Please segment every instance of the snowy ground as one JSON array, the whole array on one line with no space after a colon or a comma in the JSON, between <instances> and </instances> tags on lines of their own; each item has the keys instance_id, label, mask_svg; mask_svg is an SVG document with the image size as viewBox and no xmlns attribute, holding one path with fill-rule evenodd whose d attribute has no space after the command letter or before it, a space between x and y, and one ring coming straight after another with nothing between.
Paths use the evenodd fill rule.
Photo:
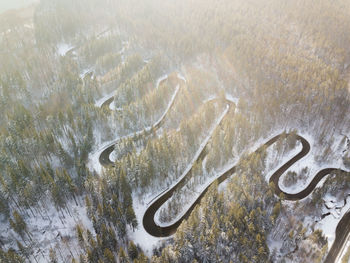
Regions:
<instances>
[{"instance_id":1,"label":"snowy ground","mask_svg":"<svg viewBox=\"0 0 350 263\"><path fill-rule=\"evenodd\" d=\"M161 209L166 207L167 203L172 201L170 199L164 203L162 207L159 209L155 215L155 222L160 226L167 226L172 224L179 220L189 208L196 200L201 192L205 190L208 186L225 172L232 167L237 160L231 160L228 164L218 171L211 173L214 176L209 176L205 177L205 180L203 184L197 185L193 191L194 195L184 202L181 207L181 210L170 222L162 223L159 218ZM168 188L170 189L179 181L185 176L192 167L196 159L211 137L213 132L217 126L222 120L226 114L229 108L226 108L225 112L220 116L215 124L212 128L210 133L206 139L202 143L195 156L195 157L179 179L175 182ZM226 94L226 98L230 101L234 102L237 105L239 99ZM208 98L205 102L207 102L216 99L216 95L212 95L214 96Z\"/></svg>"},{"instance_id":2,"label":"snowy ground","mask_svg":"<svg viewBox=\"0 0 350 263\"><path fill-rule=\"evenodd\" d=\"M305 167L309 168L308 176L304 179L289 187L284 186L282 182L287 173L281 176L280 186L283 191L290 193L296 193L302 191L311 181L316 173L321 170L328 167L341 168L347 170L343 166L342 161L337 154L327 162L321 165L315 160L315 156L320 153L320 147L312 147L317 144L311 135L304 133L298 133L309 141L311 148L309 154L292 166L288 171L294 171L298 173ZM324 218L315 224L315 229L319 229L322 230L328 241L328 247L330 248L334 242L336 226L342 217L350 208L350 197L347 198L348 202L346 206L344 206L344 200L336 201L338 198L327 195L324 198L325 203L328 204L329 210L325 206L323 213L331 212L331 215ZM301 151L302 147L301 143L297 142L296 147L290 151L286 151L282 156L277 156L272 146L268 148L267 163L267 167L270 172L266 173L266 181L268 181L272 174L282 165ZM183 212L176 216L171 222L161 223L159 219L159 211L158 211L155 219L157 224L164 226L170 225L182 217ZM195 190L195 192L199 193L205 189L212 181L212 178L208 178L205 184L198 186ZM262 138L255 143L250 148L250 153L269 139ZM333 144L333 151L336 153L337 149L342 137L338 136ZM195 197L184 205L182 211L187 211L197 196L193 196ZM304 223L310 226L313 224L315 219L310 217L311 218L304 218ZM287 201L283 201L283 205L288 206L292 206L295 202ZM324 177L316 187L322 187L327 177ZM232 162L222 169L224 171L232 166ZM274 248L273 242L269 242L270 249ZM270 138L282 132L282 130L274 133ZM338 149L338 153L344 149ZM221 190L224 186L220 186ZM218 174L223 174L219 172Z\"/></svg>"},{"instance_id":3,"label":"snowy ground","mask_svg":"<svg viewBox=\"0 0 350 263\"><path fill-rule=\"evenodd\" d=\"M294 171L298 174L300 174L303 168L308 167L309 169L309 175L305 181L298 182L297 184L289 188L286 187L282 184L280 184L281 189L286 192L291 193L296 193L306 188L306 187L311 181L316 173L321 170L329 167L340 168L346 170L342 162L342 159L337 156L336 151L337 153L336 147L333 148L334 156L329 162L324 162L321 164L315 161L315 157L320 153L320 149L316 145L315 141L313 137L307 134L299 134L302 136L310 143L311 147L310 151L307 156L306 156L292 166L289 170ZM333 145L337 146L340 142L342 138L338 138ZM281 176L281 180L282 182L287 173ZM321 181L317 187L321 187Z\"/></svg>"},{"instance_id":4,"label":"snowy ground","mask_svg":"<svg viewBox=\"0 0 350 263\"><path fill-rule=\"evenodd\" d=\"M342 135L335 136L335 139L332 145L332 154L328 161L320 163L315 160L315 157L322 152L322 147L317 144L313 136L309 134L297 132L298 134L305 138L310 143L311 149L307 156L306 156L296 163L285 173L281 177L279 185L282 190L288 193L297 193L305 189L314 177L317 172L325 168L333 167L347 170L344 166L341 158L344 147L339 147L341 141L343 137ZM311 227L313 224L315 229L321 229L328 241L328 248L330 249L334 241L336 227L342 217L350 208L350 197L347 198L348 203L344 207L344 200L340 200L335 196L328 194L323 197L324 203L322 214L330 213L330 215L325 217L322 219L319 218L315 219L312 215L306 216L299 220L304 221L304 225ZM266 180L268 181L271 175L282 165L298 153L301 149L301 144L299 143L296 148L286 153L277 163L273 162L276 158L275 153L272 146L267 150L268 154L267 159L267 171L271 171L266 174ZM307 176L302 180L297 181L294 185L287 187L282 183L288 171L294 171L298 174L300 174L302 169L306 167L308 168ZM268 244L271 251L275 248L280 248L281 244L277 244L275 240L269 240ZM283 201L283 206L293 209L294 201ZM328 176L327 176L318 183L317 188L322 187ZM309 235L311 230L308 229ZM318 222L314 223L316 219ZM302 199L301 204L304 202Z\"/></svg>"},{"instance_id":5,"label":"snowy ground","mask_svg":"<svg viewBox=\"0 0 350 263\"><path fill-rule=\"evenodd\" d=\"M226 95L225 95L227 100L231 101L231 102L235 103L236 106L236 108L239 102L239 98L235 97L230 94L226 93Z\"/></svg>"},{"instance_id":6,"label":"snowy ground","mask_svg":"<svg viewBox=\"0 0 350 263\"><path fill-rule=\"evenodd\" d=\"M162 81L168 78L168 74L166 74L162 76L157 80L156 84L156 88L157 90L159 86Z\"/></svg>"},{"instance_id":7,"label":"snowy ground","mask_svg":"<svg viewBox=\"0 0 350 263\"><path fill-rule=\"evenodd\" d=\"M297 193L304 189L309 183L317 172L325 168L331 167L344 169L341 158L337 154L328 161L321 164L315 160L315 156L320 155L320 147L315 147L316 143L312 135L298 132L298 133L309 141L311 149L307 156L302 159L292 166L289 170L299 173L305 167L309 168L308 176L290 187L286 187L282 182L287 173L281 176L280 186L283 191L290 193ZM144 213L149 205L161 194L167 191L186 175L188 171L192 166L197 156L210 138L209 135L204 141L195 156L182 175L173 185L165 189L160 193L155 193L140 200L135 194L133 200L133 205L139 226L134 232L128 229L129 236L144 250L147 255L152 256L152 250L160 242L170 238L156 238L148 234L143 227L142 222ZM340 209L335 208L342 205L333 197L325 195L324 200L328 204L330 209L325 208L324 212L330 212L331 214L318 222L315 227L322 230L328 239L328 247L330 248L334 240L336 226L341 218L350 208L350 197L347 205ZM301 151L301 144L297 142L297 146L292 150L285 153L282 157L278 157L278 162L276 162L276 154L273 150L273 146L268 148L268 157L267 161L268 173L265 174L267 182L274 171ZM100 154L103 150L116 142L118 138L112 141L106 142L101 148L90 155L89 167L100 173L102 168L98 160ZM248 151L251 152L255 150L268 140L265 138L261 138L250 146ZM159 210L155 217L156 223L163 226L176 222L184 214L180 212L176 218L170 222L163 224L159 222ZM195 189L198 193L202 191L213 181L213 177L208 177L206 182ZM97 107L101 106L103 102L113 96L114 92L106 95L95 103ZM169 110L171 104L179 89L178 85L176 91L166 110L159 120L155 125L161 121ZM340 153L336 148L342 138L339 134L335 139L332 151ZM182 211L186 211L197 197L196 195L184 205ZM228 95L226 97L237 105L238 99ZM281 128L269 136L271 138L283 132ZM234 160L224 167L222 171L229 169L235 161ZM304 223L310 221L310 224L314 223L314 219L310 217L304 219ZM167 74L157 80L157 88L161 81L167 77ZM294 202L284 201L282 205L287 206L294 204ZM325 177L316 187L322 187L323 183L326 179ZM186 79L178 72L178 77L186 82ZM271 249L276 245L270 242L268 247ZM217 174L223 174L219 170ZM221 190L225 183L220 186ZM128 136L135 136L133 134Z\"/></svg>"},{"instance_id":8,"label":"snowy ground","mask_svg":"<svg viewBox=\"0 0 350 263\"><path fill-rule=\"evenodd\" d=\"M64 215L56 210L53 204L47 204L47 211L43 211L41 213L35 213L35 218L28 209L27 212L30 216L26 217L25 220L29 231L32 235L32 238L36 245L34 248L34 253L31 257L31 262L36 261L40 263L44 263L48 262L50 248L56 251L57 257L63 261L60 262L67 262L67 258L71 256L71 252L74 257L78 257L80 253L78 242L76 236L76 231L75 227L77 223L81 223L84 228L89 229L94 234L94 230L92 224L88 218L85 205L83 198L77 199L78 205L72 200L67 203L70 214L65 210ZM26 241L24 242L18 234L17 234L11 229L9 224L0 224L0 231L3 241L5 237L12 242L6 243L6 247L16 247L16 240L18 240L24 244L29 244L29 239L25 236ZM60 240L67 240L70 247L59 247L59 245L63 246L65 244Z\"/></svg>"},{"instance_id":9,"label":"snowy ground","mask_svg":"<svg viewBox=\"0 0 350 263\"><path fill-rule=\"evenodd\" d=\"M83 80L85 78L86 74L87 74L93 71L93 68L87 68L83 69L79 75L79 77Z\"/></svg>"},{"instance_id":10,"label":"snowy ground","mask_svg":"<svg viewBox=\"0 0 350 263\"><path fill-rule=\"evenodd\" d=\"M192 196L186 203L182 204L181 212L169 222L164 223L160 222L159 217L161 209L166 206L167 202L164 203L162 207L158 210L155 216L155 222L159 225L164 227L172 224L179 220L188 209L198 197L198 196L203 190L220 176L228 170L237 163L237 158L230 161L223 167L219 170L214 172L215 176L210 176L206 177L206 181L202 184L196 186L193 192L198 193ZM284 163L290 159L300 151L302 147L300 142L293 150L287 152L281 159L280 165ZM250 152L253 152L265 142L269 139L262 139L250 147ZM187 174L188 171L192 166L194 162L193 160L178 181L168 188L170 189ZM204 144L205 145L210 138L210 134L203 143L197 153L198 155L201 151ZM269 149L271 153L267 155L270 156L270 160L271 160L277 156L271 156L273 152L272 146ZM221 184L219 190L223 190L226 185L227 181ZM224 115L222 115L218 120L218 121L214 127L220 122ZM266 178L267 182L272 173L272 171ZM230 98L236 102L237 102L237 98ZM271 165L272 161L267 160ZM280 133L281 132L277 132L276 135ZM271 136L272 139L275 135ZM196 158L193 159L196 160Z\"/></svg>"},{"instance_id":11,"label":"snowy ground","mask_svg":"<svg viewBox=\"0 0 350 263\"><path fill-rule=\"evenodd\" d=\"M138 228L133 232L132 230L128 229L128 235L134 242L134 243L139 245L147 256L150 257L154 254L152 252L154 247L155 249L162 241L170 239L172 237L163 238L159 238L149 235L144 228L142 223L143 217L144 214L148 206L143 201L138 199L138 198L135 194L133 197L133 206L138 223Z\"/></svg>"},{"instance_id":12,"label":"snowy ground","mask_svg":"<svg viewBox=\"0 0 350 263\"><path fill-rule=\"evenodd\" d=\"M293 170L299 174L304 167L308 167L309 171L308 176L305 181L298 182L293 186L289 188L284 187L283 184L280 184L281 189L286 192L291 193L295 193L299 192L304 189L311 181L316 173L322 169L332 167L347 170L343 165L342 160L338 155L337 147L341 141L342 137L338 136L333 144L332 150L334 154L332 154L333 158L328 162L320 164L315 161L315 156L320 153L320 149L317 146L313 137L307 134L300 134L308 140L311 146L311 149L308 155L298 162L292 166L289 170ZM337 225L342 217L350 208L350 201L346 206L341 209L335 209L336 206L341 206L343 199L331 209L327 209L324 207L323 213L331 212L331 216L327 216L321 220L315 225L315 229L321 229L328 240L328 247L330 248L334 242L335 236L335 230ZM332 197L328 195L323 198L327 204L331 200L337 200L336 197ZM318 183L317 187L322 187L324 183L328 176L327 176ZM284 181L282 177L286 175L286 173L280 178Z\"/></svg>"},{"instance_id":13,"label":"snowy ground","mask_svg":"<svg viewBox=\"0 0 350 263\"><path fill-rule=\"evenodd\" d=\"M187 167L187 168L182 174L179 179L170 186L169 189L171 189L188 174L194 164L212 136L216 128L222 120L227 113L229 109L228 105L225 110L217 120L213 126L212 126L208 135L202 143L196 153L194 157L190 163ZM157 212L155 216L155 221L158 225L162 226L166 226L176 222L178 220L182 217L191 205L195 202L198 197L198 195L194 195L192 199L188 200L189 201L182 205L182 210L171 222L167 222L166 224L161 223L159 219L159 211L166 205L168 201L163 204ZM210 185L213 181L211 177L207 177L207 179L205 183L201 185L199 185L195 188L194 192L201 193L206 187Z\"/></svg>"},{"instance_id":14,"label":"snowy ground","mask_svg":"<svg viewBox=\"0 0 350 263\"><path fill-rule=\"evenodd\" d=\"M273 173L280 168L281 164L282 165L291 159L296 155L302 150L302 144L298 141L295 148L289 151L286 151L281 157L280 155L274 148L274 147L276 143L272 145L266 150L267 154L266 161L266 171L265 176L266 182L269 182L269 180ZM283 179L287 172L281 176L279 183L280 188L284 191L288 192L292 192L290 188L285 188L283 183ZM298 182L295 187L295 185L294 184L292 189L298 188L304 189L305 185L304 187ZM298 192L300 191L296 191L294 192Z\"/></svg>"},{"instance_id":15,"label":"snowy ground","mask_svg":"<svg viewBox=\"0 0 350 263\"><path fill-rule=\"evenodd\" d=\"M144 130L133 133L122 137L118 136L116 139L103 143L98 150L92 152L89 156L88 167L93 170L94 170L98 173L102 173L102 167L100 163L99 162L99 157L102 152L107 148L115 144L120 140L128 138L131 138L146 131L150 131L153 127L146 127ZM171 99L168 104L167 108L163 114L159 119L153 126L156 125L164 119L172 104L175 99L178 92L180 88L180 86L178 85ZM98 103L96 101L95 105L102 105L108 96L106 95L104 98L99 100Z\"/></svg>"},{"instance_id":16,"label":"snowy ground","mask_svg":"<svg viewBox=\"0 0 350 263\"><path fill-rule=\"evenodd\" d=\"M114 96L115 96L115 90L107 94L100 98L101 99L96 100L95 105L97 107L101 107L104 102ZM168 78L168 74L166 74L157 79L156 84L156 88L157 90L159 86L162 81ZM121 110L121 108L116 108L113 102L112 102L110 106L108 107L112 110ZM124 53L125 47L124 45L122 49L119 53L122 54ZM89 69L86 71L88 72L91 70Z\"/></svg>"},{"instance_id":17,"label":"snowy ground","mask_svg":"<svg viewBox=\"0 0 350 263\"><path fill-rule=\"evenodd\" d=\"M338 223L343 216L350 208L350 197L347 198L347 203L344 207L344 202L342 201L337 202L337 201L334 197L327 195L324 199L326 202L330 200L335 200L334 207L330 208L332 209L327 209L326 207L322 208L324 213L330 212L332 214L328 216L327 216L322 220L316 224L316 228L322 230L325 235L328 239L329 248L333 243L335 238L335 230ZM336 209L336 207L341 207L341 209Z\"/></svg>"},{"instance_id":18,"label":"snowy ground","mask_svg":"<svg viewBox=\"0 0 350 263\"><path fill-rule=\"evenodd\" d=\"M139 244L142 249L150 256L152 252L152 248L156 247L157 243L158 243L162 240L170 239L168 238L157 238L149 235L143 227L142 222L143 216L146 210L152 202L156 200L156 198L159 194L158 192L147 197L142 197L142 200L139 200L137 196L134 196L133 201L134 199L134 208L137 220L139 225L138 229L134 232L130 233L130 234L133 239L135 243ZM178 180L174 182L171 186L162 191L162 194L166 192L169 188L170 189L185 177L190 169L191 169L193 165L211 137L215 129L220 122L227 113L229 108L227 107L225 110L217 120L210 130L209 134L202 143L196 153L194 157L187 167ZM156 222L158 222L156 216L155 218ZM145 203L144 200L148 200Z\"/></svg>"},{"instance_id":19,"label":"snowy ground","mask_svg":"<svg viewBox=\"0 0 350 263\"><path fill-rule=\"evenodd\" d=\"M178 78L182 80L186 83L187 83L187 81L183 74L182 73L178 73L177 76Z\"/></svg>"},{"instance_id":20,"label":"snowy ground","mask_svg":"<svg viewBox=\"0 0 350 263\"><path fill-rule=\"evenodd\" d=\"M61 56L65 56L67 52L73 48L74 46L70 44L64 43L59 43L57 46L57 53Z\"/></svg>"},{"instance_id":21,"label":"snowy ground","mask_svg":"<svg viewBox=\"0 0 350 263\"><path fill-rule=\"evenodd\" d=\"M26 24L28 23L24 24L24 27L30 29L34 29L34 23Z\"/></svg>"},{"instance_id":22,"label":"snowy ground","mask_svg":"<svg viewBox=\"0 0 350 263\"><path fill-rule=\"evenodd\" d=\"M103 103L112 97L114 97L115 93L115 90L113 90L113 91L105 95L99 99L95 101L95 106L97 107L101 107ZM115 103L110 103L113 104Z\"/></svg>"},{"instance_id":23,"label":"snowy ground","mask_svg":"<svg viewBox=\"0 0 350 263\"><path fill-rule=\"evenodd\" d=\"M159 226L166 227L178 221L196 201L200 193L201 193L210 185L223 174L230 169L236 164L237 160L232 160L220 170L214 173L216 175L214 176L210 176L206 177L206 181L203 184L197 185L193 191L196 194L192 196L193 197L186 202L187 203L182 204L181 208L181 212L173 218L170 222L166 222L166 223L161 222L159 218L161 209L166 205L168 201L164 203L162 207L156 212L155 217L155 221ZM220 183L219 192L222 188L223 190L228 181L227 179L226 181L221 184Z\"/></svg>"}]
</instances>

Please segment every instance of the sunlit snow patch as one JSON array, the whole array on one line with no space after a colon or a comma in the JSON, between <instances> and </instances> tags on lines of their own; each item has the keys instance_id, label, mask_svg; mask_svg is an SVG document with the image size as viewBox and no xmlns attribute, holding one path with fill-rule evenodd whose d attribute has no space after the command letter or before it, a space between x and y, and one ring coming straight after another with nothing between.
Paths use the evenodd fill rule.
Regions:
<instances>
[{"instance_id":1,"label":"sunlit snow patch","mask_svg":"<svg viewBox=\"0 0 350 263\"><path fill-rule=\"evenodd\" d=\"M69 44L65 43L61 43L57 45L57 53L61 56L65 56L67 52L73 48L73 46Z\"/></svg>"}]
</instances>

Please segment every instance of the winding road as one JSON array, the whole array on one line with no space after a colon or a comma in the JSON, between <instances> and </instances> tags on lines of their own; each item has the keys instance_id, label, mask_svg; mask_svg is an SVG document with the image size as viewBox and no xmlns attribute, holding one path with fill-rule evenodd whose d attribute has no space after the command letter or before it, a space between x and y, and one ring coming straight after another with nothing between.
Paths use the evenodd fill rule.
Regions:
<instances>
[{"instance_id":1,"label":"winding road","mask_svg":"<svg viewBox=\"0 0 350 263\"><path fill-rule=\"evenodd\" d=\"M193 166L188 169L184 175L179 180L179 181L166 191L158 196L148 207L143 216L143 228L151 235L157 237L167 237L175 233L180 224L189 217L196 205L198 205L210 187L216 182L220 184L236 172L237 165L234 165L219 176L201 192L197 198L183 216L174 223L167 226L161 226L157 225L154 219L156 213L159 209L174 193L178 189L184 186L192 170ZM268 181L274 184L275 195L279 196L282 192L285 200L297 201L305 198L309 196L323 178L328 175L333 174L349 176L350 172L335 168L327 168L320 171L314 176L312 180L306 188L298 193L293 194L285 192L280 188L279 183L280 177L294 164L300 160L309 153L311 147L308 141L300 135L296 135L296 140L300 141L302 145L301 151L275 171ZM334 242L324 262L327 263L334 263L345 242L350 231L350 211L348 211L339 222L336 228L336 234ZM158 129L161 127L169 110L174 103L177 92L176 92L166 111L158 122L149 129L145 129L144 131L135 133L126 137L133 138L142 134L146 134ZM115 165L109 158L114 149L115 142L107 147L100 153L99 160L101 165L107 167ZM280 134L269 140L258 148L254 153L262 152L268 147L275 143L283 135ZM207 148L209 140L208 139L204 146L195 159L197 161L204 158L207 152ZM224 118L228 116L227 113L233 109L233 102L226 99L226 102L229 108L224 117L219 122L216 128L220 126ZM108 107L113 100L113 97L105 101L101 107Z\"/></svg>"},{"instance_id":2,"label":"winding road","mask_svg":"<svg viewBox=\"0 0 350 263\"><path fill-rule=\"evenodd\" d=\"M179 85L174 94L165 112L157 122L150 127L143 130L120 138L104 148L101 153L99 157L99 161L101 165L105 167L109 167L114 166L114 162L110 160L110 155L114 150L116 144L120 141L127 138L136 138L137 136L150 134L155 131L159 129L161 127L165 120L165 118L168 112L174 103L175 99L177 96L179 89L180 85ZM110 109L110 105L114 100L114 96L112 96L102 103L101 108L106 108ZM167 80L169 78L163 78L162 80L157 83L157 87ZM179 78L178 77L179 81L183 81L183 80Z\"/></svg>"}]
</instances>

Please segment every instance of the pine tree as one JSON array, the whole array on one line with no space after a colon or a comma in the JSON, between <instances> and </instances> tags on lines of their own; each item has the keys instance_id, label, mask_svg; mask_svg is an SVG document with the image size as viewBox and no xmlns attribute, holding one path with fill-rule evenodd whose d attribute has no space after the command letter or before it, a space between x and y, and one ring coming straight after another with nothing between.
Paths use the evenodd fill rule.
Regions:
<instances>
[{"instance_id":1,"label":"pine tree","mask_svg":"<svg viewBox=\"0 0 350 263\"><path fill-rule=\"evenodd\" d=\"M138 250L136 246L133 241L129 241L128 252L128 254L131 259L132 260L136 259L138 256Z\"/></svg>"},{"instance_id":2,"label":"pine tree","mask_svg":"<svg viewBox=\"0 0 350 263\"><path fill-rule=\"evenodd\" d=\"M51 248L50 247L49 255L50 263L58 263L57 256L56 257L56 252Z\"/></svg>"},{"instance_id":3,"label":"pine tree","mask_svg":"<svg viewBox=\"0 0 350 263\"><path fill-rule=\"evenodd\" d=\"M121 263L127 263L128 261L127 255L126 254L123 248L121 247L120 247L118 255L119 261Z\"/></svg>"},{"instance_id":4,"label":"pine tree","mask_svg":"<svg viewBox=\"0 0 350 263\"><path fill-rule=\"evenodd\" d=\"M82 227L78 224L76 226L76 231L79 243L81 247L84 247L84 242L83 231Z\"/></svg>"},{"instance_id":5,"label":"pine tree","mask_svg":"<svg viewBox=\"0 0 350 263\"><path fill-rule=\"evenodd\" d=\"M104 262L109 263L115 263L116 261L114 256L112 252L107 248L105 248L104 253Z\"/></svg>"},{"instance_id":6,"label":"pine tree","mask_svg":"<svg viewBox=\"0 0 350 263\"><path fill-rule=\"evenodd\" d=\"M23 238L24 234L24 233L28 233L27 230L27 226L21 215L15 210L13 213L13 221L10 217L10 220L9 218L10 224L13 230L17 233Z\"/></svg>"}]
</instances>

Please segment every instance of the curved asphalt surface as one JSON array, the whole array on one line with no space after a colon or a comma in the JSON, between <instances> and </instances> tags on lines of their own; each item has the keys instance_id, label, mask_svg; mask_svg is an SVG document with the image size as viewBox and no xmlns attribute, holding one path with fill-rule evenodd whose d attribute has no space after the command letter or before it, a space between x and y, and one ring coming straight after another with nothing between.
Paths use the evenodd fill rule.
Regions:
<instances>
[{"instance_id":1,"label":"curved asphalt surface","mask_svg":"<svg viewBox=\"0 0 350 263\"><path fill-rule=\"evenodd\" d=\"M99 157L99 161L101 165L105 167L109 167L114 166L114 162L110 160L109 156L113 151L116 143L113 144L105 148L101 153ZM150 131L144 130L144 135L149 134L157 130L161 127L165 120L166 114L164 114L160 120L154 125L151 127L153 128L149 130ZM114 101L114 97L112 96L112 97L107 99L106 101L102 103L101 108L105 108L109 109L110 108L110 104ZM141 134L137 132L132 135L127 137L134 138L135 138ZM168 78L161 80L158 85L160 85L168 79ZM175 101L176 97L175 97L171 104L170 105L169 109L171 108ZM175 96L177 96L178 92L177 94ZM122 139L126 137L121 138Z\"/></svg>"},{"instance_id":2,"label":"curved asphalt surface","mask_svg":"<svg viewBox=\"0 0 350 263\"><path fill-rule=\"evenodd\" d=\"M233 166L227 171L221 175L208 186L197 198L191 206L179 220L172 224L165 227L158 226L154 220L155 213L173 194L179 187L182 187L182 183L190 172L185 176L173 187L156 199L147 209L143 218L143 225L146 231L153 236L160 237L166 237L174 234L182 222L184 220L188 218L195 207L201 200L210 187L217 181L219 185L235 172L237 166ZM295 201L303 199L310 195L320 181L326 176L330 174L346 175L349 176L350 172L335 168L327 168L318 172L310 183L305 189L298 193L294 194L287 193L281 190L279 186L279 180L282 174L294 164L308 154L310 150L310 145L306 139L298 135L296 137L302 144L302 150L296 155L277 170L271 177L269 181L274 183L275 187L275 194L279 195L283 193L285 199ZM350 231L350 210L342 218L338 224L336 230L336 238L324 262L327 263L331 263L335 262L336 258L340 251ZM270 146L279 139L282 135L277 135L261 146L254 152L258 152ZM205 147L202 151L205 152Z\"/></svg>"},{"instance_id":3,"label":"curved asphalt surface","mask_svg":"<svg viewBox=\"0 0 350 263\"><path fill-rule=\"evenodd\" d=\"M151 235L157 237L167 237L175 233L180 224L189 217L196 205L198 205L210 187L216 182L219 184L235 173L237 165L235 165L219 176L209 185L203 190L191 206L182 217L172 224L167 226L158 226L154 220L155 214L162 205L172 196L174 192L185 184L188 176L192 171L192 167L173 187L165 192L155 199L147 209L143 217L143 225L146 231ZM303 199L310 195L320 181L326 176L330 174L344 175L349 176L350 172L335 168L327 168L322 170L317 173L307 187L299 193L292 194L282 191L279 186L279 180L282 174L288 170L293 165L309 153L311 147L308 141L301 136L296 135L296 139L300 141L302 145L302 150L291 159L280 167L271 177L269 181L274 183L276 196L283 193L285 199L295 201ZM350 210L341 219L336 228L336 233L335 240L324 262L327 263L334 263L350 231ZM102 152L99 158L101 165L108 167L115 165L109 158L114 149L114 145L111 145ZM274 137L258 148L255 152L259 152L275 143L282 135L281 134ZM156 124L152 126L153 131L159 129L164 122L166 113L161 120ZM203 159L207 151L207 143L196 160ZM101 107L108 107L114 99L113 97L106 100ZM229 106L233 104L230 100L226 100ZM136 134L130 138L135 137L140 134ZM170 109L174 102L174 100L169 108ZM222 119L218 126L222 124Z\"/></svg>"}]
</instances>

